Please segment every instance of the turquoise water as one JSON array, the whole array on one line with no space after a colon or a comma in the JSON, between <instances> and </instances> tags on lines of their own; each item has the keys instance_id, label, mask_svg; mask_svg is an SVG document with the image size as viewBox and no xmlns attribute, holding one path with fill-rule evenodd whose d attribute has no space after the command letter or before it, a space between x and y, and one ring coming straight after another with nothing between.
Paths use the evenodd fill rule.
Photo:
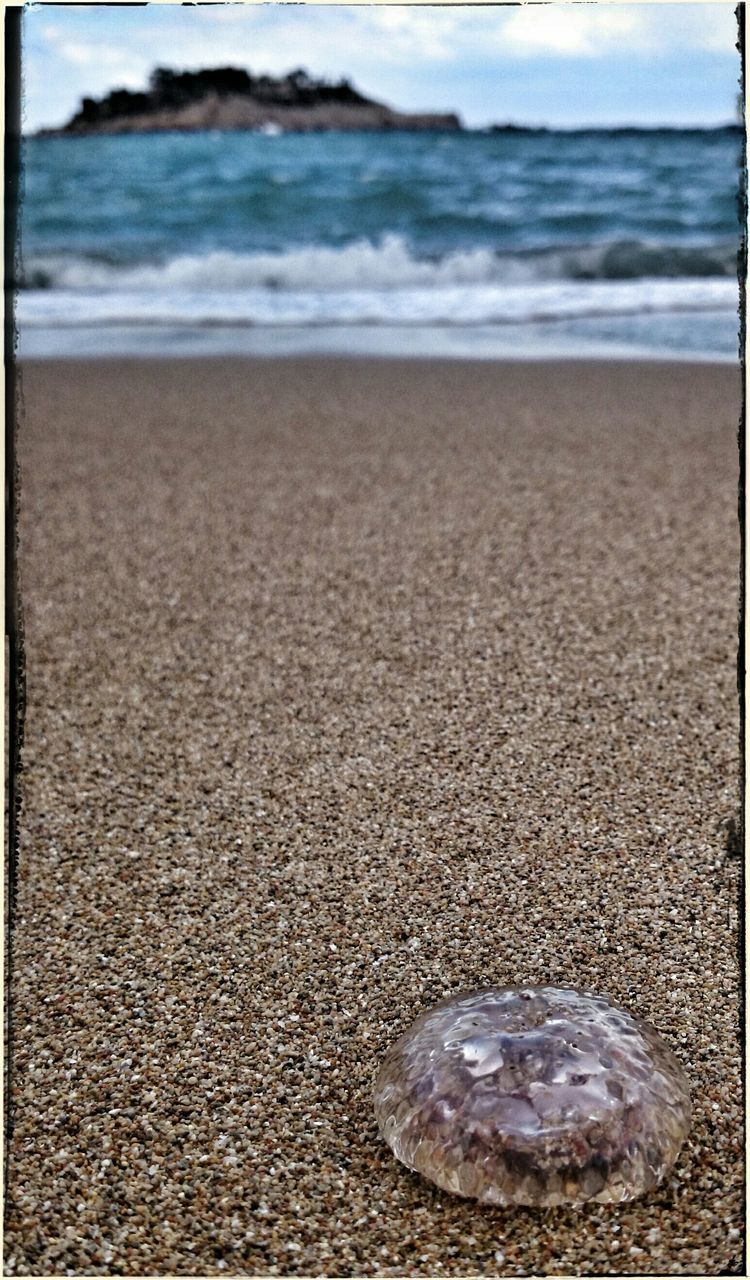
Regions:
<instances>
[{"instance_id":1,"label":"turquoise water","mask_svg":"<svg viewBox=\"0 0 750 1280\"><path fill-rule=\"evenodd\" d=\"M732 359L737 350L739 132L729 130L544 133L345 133L311 134L204 133L29 140L25 141L20 282L17 311L22 353L90 349L238 349L334 346L338 349L399 346L406 331L420 350L449 347L455 354L513 349L543 353L559 342L606 350L614 344L647 352L702 353Z\"/></svg>"}]
</instances>

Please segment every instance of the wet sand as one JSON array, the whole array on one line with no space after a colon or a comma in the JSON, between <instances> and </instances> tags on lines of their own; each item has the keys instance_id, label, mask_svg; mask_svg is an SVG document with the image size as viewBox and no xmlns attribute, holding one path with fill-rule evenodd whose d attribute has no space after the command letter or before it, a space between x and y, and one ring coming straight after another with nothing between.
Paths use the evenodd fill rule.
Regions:
<instances>
[{"instance_id":1,"label":"wet sand","mask_svg":"<svg viewBox=\"0 0 750 1280\"><path fill-rule=\"evenodd\" d=\"M333 1275L717 1274L740 1271L743 1184L737 935L738 857L727 830L738 809L737 617L739 546L737 507L739 373L720 366L303 360L37 362L23 369L21 583L26 622L28 693L14 983L14 1116L5 1243L7 1273ZM497 982L592 987L652 1022L676 1051L694 1089L694 1128L671 1178L641 1202L573 1211L488 1210L439 1192L398 1164L376 1134L369 1095L384 1050L424 1006L458 990Z\"/></svg>"}]
</instances>

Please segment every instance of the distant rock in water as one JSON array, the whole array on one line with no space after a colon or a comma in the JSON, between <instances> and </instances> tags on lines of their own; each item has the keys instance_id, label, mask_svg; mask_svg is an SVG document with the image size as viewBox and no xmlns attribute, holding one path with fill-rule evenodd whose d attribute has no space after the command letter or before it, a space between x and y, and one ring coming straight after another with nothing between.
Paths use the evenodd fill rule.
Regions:
<instances>
[{"instance_id":1,"label":"distant rock in water","mask_svg":"<svg viewBox=\"0 0 750 1280\"><path fill-rule=\"evenodd\" d=\"M742 125L731 122L719 126L653 125L632 125L614 126L610 125L570 126L558 128L551 128L547 126L525 125L510 122L490 124L485 131L490 134L521 135L548 135L553 133L559 136L571 137L592 135L614 137L636 137L654 135L687 135L726 134L740 136L742 132Z\"/></svg>"},{"instance_id":2,"label":"distant rock in water","mask_svg":"<svg viewBox=\"0 0 750 1280\"><path fill-rule=\"evenodd\" d=\"M509 122L503 124L497 123L490 125L488 131L493 134L547 134L551 131L547 126L528 126Z\"/></svg>"},{"instance_id":3,"label":"distant rock in water","mask_svg":"<svg viewBox=\"0 0 750 1280\"><path fill-rule=\"evenodd\" d=\"M151 74L146 92L116 89L100 100L84 97L79 110L63 128L40 130L40 136L141 133L157 131L250 130L267 128L298 132L329 130L454 130L463 128L457 114L413 114L398 112L359 93L346 78L337 83L314 80L302 68L277 79L267 76L254 76L241 68L225 67L185 73L159 67Z\"/></svg>"}]
</instances>

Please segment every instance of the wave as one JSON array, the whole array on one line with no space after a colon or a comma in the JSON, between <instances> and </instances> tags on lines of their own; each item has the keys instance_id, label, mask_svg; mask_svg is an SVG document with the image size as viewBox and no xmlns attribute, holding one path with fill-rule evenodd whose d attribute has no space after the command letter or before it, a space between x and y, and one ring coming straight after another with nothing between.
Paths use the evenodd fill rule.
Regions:
<instances>
[{"instance_id":1,"label":"wave","mask_svg":"<svg viewBox=\"0 0 750 1280\"><path fill-rule=\"evenodd\" d=\"M377 325L466 326L513 324L562 319L688 312L729 311L737 309L740 292L736 280L650 280L622 282L584 281L549 282L523 285L451 285L441 289L419 286L384 289L237 289L231 291L176 288L155 293L133 290L92 291L63 289L28 291L17 298L17 318L21 328L154 325L250 327L255 326Z\"/></svg>"},{"instance_id":2,"label":"wave","mask_svg":"<svg viewBox=\"0 0 750 1280\"><path fill-rule=\"evenodd\" d=\"M25 261L19 287L26 290L113 291L160 293L173 290L222 291L246 290L335 292L352 289L393 290L408 287L442 289L452 286L515 285L559 281L635 281L641 279L737 279L737 246L732 244L679 245L640 240L622 240L601 245L563 246L509 253L484 248L458 249L434 256L416 255L403 237L390 233L377 242L362 239L340 247L317 245L290 248L282 252L243 253L224 251L179 255L161 263L115 264L92 256L34 255Z\"/></svg>"}]
</instances>

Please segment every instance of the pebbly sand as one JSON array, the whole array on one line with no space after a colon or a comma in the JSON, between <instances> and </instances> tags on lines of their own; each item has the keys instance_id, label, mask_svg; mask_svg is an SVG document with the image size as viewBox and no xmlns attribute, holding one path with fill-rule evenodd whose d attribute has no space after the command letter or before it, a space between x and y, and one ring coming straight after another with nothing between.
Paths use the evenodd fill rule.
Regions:
<instances>
[{"instance_id":1,"label":"pebbly sand","mask_svg":"<svg viewBox=\"0 0 750 1280\"><path fill-rule=\"evenodd\" d=\"M727 830L738 809L737 621L739 544L737 509L739 371L719 366L364 361L331 359L28 363L23 371L21 581L27 628L28 704L14 983L15 1107L6 1234L6 1274L495 1275L648 1273L710 1275L740 1271L743 1186L737 920L740 862ZM370 1088L384 1049L423 1007L456 990L494 983L566 983L594 988L654 1023L678 1054L694 1089L694 1128L671 1179L640 1203L575 1211L489 1210L439 1192L396 1163L374 1128Z\"/></svg>"}]
</instances>

